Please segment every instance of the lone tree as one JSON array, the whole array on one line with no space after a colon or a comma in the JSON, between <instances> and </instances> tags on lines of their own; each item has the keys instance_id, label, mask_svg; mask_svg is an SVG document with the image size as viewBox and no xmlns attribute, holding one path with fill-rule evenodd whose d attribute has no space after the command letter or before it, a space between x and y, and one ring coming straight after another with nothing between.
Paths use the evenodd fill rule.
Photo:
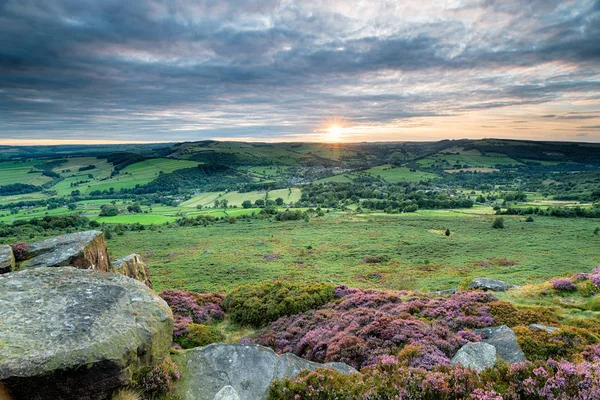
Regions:
<instances>
[{"instance_id":1,"label":"lone tree","mask_svg":"<svg viewBox=\"0 0 600 400\"><path fill-rule=\"evenodd\" d=\"M501 217L497 217L494 221L492 225L492 228L497 229L504 229L505 225L504 224L504 219Z\"/></svg>"},{"instance_id":2,"label":"lone tree","mask_svg":"<svg viewBox=\"0 0 600 400\"><path fill-rule=\"evenodd\" d=\"M451 235L451 231L448 229L446 229L445 234L445 236L449 236Z\"/></svg>"}]
</instances>

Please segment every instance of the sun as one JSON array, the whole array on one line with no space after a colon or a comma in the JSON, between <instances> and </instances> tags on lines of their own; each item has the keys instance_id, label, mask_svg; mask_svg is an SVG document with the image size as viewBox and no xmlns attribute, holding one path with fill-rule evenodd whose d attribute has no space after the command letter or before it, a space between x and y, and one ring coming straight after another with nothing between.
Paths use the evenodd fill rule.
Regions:
<instances>
[{"instance_id":1,"label":"sun","mask_svg":"<svg viewBox=\"0 0 600 400\"><path fill-rule=\"evenodd\" d=\"M342 133L342 129L339 125L335 124L336 125L332 125L328 130L328 133L326 134L326 138L328 141L335 142L339 141L341 138Z\"/></svg>"}]
</instances>

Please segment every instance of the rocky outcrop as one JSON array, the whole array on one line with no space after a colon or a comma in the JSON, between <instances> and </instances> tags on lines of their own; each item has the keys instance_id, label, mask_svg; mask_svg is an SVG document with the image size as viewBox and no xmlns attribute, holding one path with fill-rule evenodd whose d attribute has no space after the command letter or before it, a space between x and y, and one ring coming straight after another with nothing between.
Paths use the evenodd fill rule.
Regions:
<instances>
[{"instance_id":1,"label":"rocky outcrop","mask_svg":"<svg viewBox=\"0 0 600 400\"><path fill-rule=\"evenodd\" d=\"M494 291L505 291L511 288L517 287L506 282L499 280L483 278L477 278L472 280L469 285L469 289L473 290Z\"/></svg>"},{"instance_id":2,"label":"rocky outcrop","mask_svg":"<svg viewBox=\"0 0 600 400\"><path fill-rule=\"evenodd\" d=\"M559 330L559 328L555 327L548 326L540 324L530 324L529 327L530 329L537 330L542 330L547 332L548 333L552 333Z\"/></svg>"},{"instance_id":3,"label":"rocky outcrop","mask_svg":"<svg viewBox=\"0 0 600 400\"><path fill-rule=\"evenodd\" d=\"M502 326L474 330L474 333L481 336L484 343L494 346L499 357L510 363L516 363L525 361L525 356L518 344L516 336L513 330L503 324Z\"/></svg>"},{"instance_id":4,"label":"rocky outcrop","mask_svg":"<svg viewBox=\"0 0 600 400\"><path fill-rule=\"evenodd\" d=\"M257 345L242 345L214 344L201 348L191 349L174 356L173 360L178 364L182 377L176 384L176 393L182 400L213 400L217 394L226 386L231 386L237 393L240 399L250 399L255 400L266 399L269 385L275 380L282 379L288 377L292 378L305 369L312 370L323 367L332 368L346 374L358 372L346 364L338 363L319 364L304 360L292 354L286 354L279 356L271 349Z\"/></svg>"},{"instance_id":5,"label":"rocky outcrop","mask_svg":"<svg viewBox=\"0 0 600 400\"><path fill-rule=\"evenodd\" d=\"M111 391L130 382L132 378L160 361L168 351L172 340L173 323L171 311L166 303L142 283L118 274L64 267L29 269L0 276L0 386L4 385L16 400L105 399Z\"/></svg>"},{"instance_id":6,"label":"rocky outcrop","mask_svg":"<svg viewBox=\"0 0 600 400\"><path fill-rule=\"evenodd\" d=\"M28 245L29 251L30 259L20 264L19 269L28 268L55 267L71 266L80 269L90 269L104 271L112 271L103 234L99 231L86 231L59 236Z\"/></svg>"},{"instance_id":7,"label":"rocky outcrop","mask_svg":"<svg viewBox=\"0 0 600 400\"><path fill-rule=\"evenodd\" d=\"M497 358L496 348L489 344L481 342L472 342L464 345L451 360L451 364L454 365L460 364L466 367L472 368L480 372L495 365Z\"/></svg>"},{"instance_id":8,"label":"rocky outcrop","mask_svg":"<svg viewBox=\"0 0 600 400\"><path fill-rule=\"evenodd\" d=\"M215 395L215 396L213 400L241 400L237 392L232 386L228 385L224 387Z\"/></svg>"},{"instance_id":9,"label":"rocky outcrop","mask_svg":"<svg viewBox=\"0 0 600 400\"><path fill-rule=\"evenodd\" d=\"M137 280L143 283L150 288L152 288L152 283L150 279L150 275L148 267L144 264L139 254L131 254L131 255L115 260L112 264L115 272L129 277Z\"/></svg>"},{"instance_id":10,"label":"rocky outcrop","mask_svg":"<svg viewBox=\"0 0 600 400\"><path fill-rule=\"evenodd\" d=\"M15 266L15 260L13 252L11 246L7 245L0 245L0 274L8 273L14 270Z\"/></svg>"}]
</instances>

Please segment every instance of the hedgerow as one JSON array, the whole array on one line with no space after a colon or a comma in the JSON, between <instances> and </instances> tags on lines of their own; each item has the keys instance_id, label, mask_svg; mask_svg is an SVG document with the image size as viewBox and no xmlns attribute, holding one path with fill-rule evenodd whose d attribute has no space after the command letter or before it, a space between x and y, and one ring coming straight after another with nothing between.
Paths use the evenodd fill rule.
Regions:
<instances>
[{"instance_id":1,"label":"hedgerow","mask_svg":"<svg viewBox=\"0 0 600 400\"><path fill-rule=\"evenodd\" d=\"M236 288L225 297L223 304L232 321L244 325L249 325L257 327L263 326L281 317L304 312L321 306L335 299L334 285L323 283L295 284L279 281L259 284L248 284Z\"/></svg>"}]
</instances>

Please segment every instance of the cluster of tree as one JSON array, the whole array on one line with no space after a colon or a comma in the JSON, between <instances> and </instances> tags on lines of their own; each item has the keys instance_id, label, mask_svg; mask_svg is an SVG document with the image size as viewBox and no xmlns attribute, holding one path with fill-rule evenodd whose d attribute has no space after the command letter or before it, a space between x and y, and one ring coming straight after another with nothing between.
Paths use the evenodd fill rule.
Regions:
<instances>
[{"instance_id":1,"label":"cluster of tree","mask_svg":"<svg viewBox=\"0 0 600 400\"><path fill-rule=\"evenodd\" d=\"M242 203L242 207L246 209L254 207L261 208L265 207L278 206L283 206L284 202L283 198L279 197L274 200L270 199L256 199L253 204L251 200L244 200Z\"/></svg>"},{"instance_id":2,"label":"cluster of tree","mask_svg":"<svg viewBox=\"0 0 600 400\"><path fill-rule=\"evenodd\" d=\"M0 196L6 196L10 195L25 194L39 191L42 189L37 186L29 184L17 183L13 183L15 184L11 184L0 186Z\"/></svg>"},{"instance_id":3,"label":"cluster of tree","mask_svg":"<svg viewBox=\"0 0 600 400\"><path fill-rule=\"evenodd\" d=\"M600 208L584 208L578 206L574 207L550 207L544 210L544 209L538 207L518 208L510 208L503 210L497 210L496 215L533 215L550 216L568 218L574 218L578 217L587 218L600 218Z\"/></svg>"},{"instance_id":4,"label":"cluster of tree","mask_svg":"<svg viewBox=\"0 0 600 400\"><path fill-rule=\"evenodd\" d=\"M96 228L100 226L99 222L89 220L88 218L76 215L69 215L67 216L45 216L42 218L34 218L30 220L19 220L15 221L11 224L0 223L0 237L10 237L16 240L41 236L47 236L51 234L61 234L66 232Z\"/></svg>"},{"instance_id":5,"label":"cluster of tree","mask_svg":"<svg viewBox=\"0 0 600 400\"><path fill-rule=\"evenodd\" d=\"M105 217L115 216L120 214L120 211L118 207L114 205L102 205L101 208L99 215L100 217L107 216Z\"/></svg>"},{"instance_id":6,"label":"cluster of tree","mask_svg":"<svg viewBox=\"0 0 600 400\"><path fill-rule=\"evenodd\" d=\"M96 165L92 164L90 164L90 165L82 167L81 167L78 169L80 173L81 172L91 170L96 168Z\"/></svg>"},{"instance_id":7,"label":"cluster of tree","mask_svg":"<svg viewBox=\"0 0 600 400\"><path fill-rule=\"evenodd\" d=\"M104 156L109 163L113 164L114 170L118 172L128 166L138 162L144 161L146 158L140 154L129 152L114 152L116 153L111 153Z\"/></svg>"}]
</instances>

